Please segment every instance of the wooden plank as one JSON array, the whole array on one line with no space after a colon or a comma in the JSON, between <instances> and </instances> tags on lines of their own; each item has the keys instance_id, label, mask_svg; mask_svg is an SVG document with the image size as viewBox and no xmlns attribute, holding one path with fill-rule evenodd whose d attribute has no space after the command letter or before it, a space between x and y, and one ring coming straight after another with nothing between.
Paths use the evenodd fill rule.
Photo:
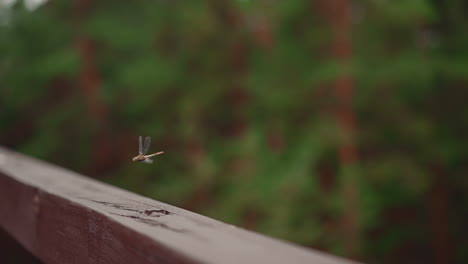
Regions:
<instances>
[{"instance_id":1,"label":"wooden plank","mask_svg":"<svg viewBox=\"0 0 468 264\"><path fill-rule=\"evenodd\" d=\"M34 255L46 263L243 263L307 263L326 264L353 263L347 260L271 238L230 225L96 181L73 172L8 150L0 147L0 225Z\"/></svg>"},{"instance_id":2,"label":"wooden plank","mask_svg":"<svg viewBox=\"0 0 468 264\"><path fill-rule=\"evenodd\" d=\"M4 230L0 227L0 259L2 264L15 264L19 263L24 264L42 264L42 262L28 251L20 244L9 234Z\"/></svg>"}]
</instances>

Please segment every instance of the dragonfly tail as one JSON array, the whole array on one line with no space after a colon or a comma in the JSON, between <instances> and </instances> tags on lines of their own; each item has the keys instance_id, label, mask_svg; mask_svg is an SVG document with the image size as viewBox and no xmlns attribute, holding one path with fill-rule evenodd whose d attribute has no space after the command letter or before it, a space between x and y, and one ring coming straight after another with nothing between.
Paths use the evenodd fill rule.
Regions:
<instances>
[{"instance_id":1,"label":"dragonfly tail","mask_svg":"<svg viewBox=\"0 0 468 264\"><path fill-rule=\"evenodd\" d=\"M148 155L144 156L147 157L151 157L165 153L163 152L165 151L162 151Z\"/></svg>"}]
</instances>

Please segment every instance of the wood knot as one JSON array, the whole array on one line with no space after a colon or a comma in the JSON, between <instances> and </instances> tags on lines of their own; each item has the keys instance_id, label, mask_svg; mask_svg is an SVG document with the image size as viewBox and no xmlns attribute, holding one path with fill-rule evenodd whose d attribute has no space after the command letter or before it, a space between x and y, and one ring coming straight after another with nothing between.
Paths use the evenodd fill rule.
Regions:
<instances>
[{"instance_id":1,"label":"wood knot","mask_svg":"<svg viewBox=\"0 0 468 264\"><path fill-rule=\"evenodd\" d=\"M38 215L39 211L40 205L39 207L40 201L40 197L39 193L36 193L33 198L33 210L36 215L37 213Z\"/></svg>"},{"instance_id":2,"label":"wood knot","mask_svg":"<svg viewBox=\"0 0 468 264\"><path fill-rule=\"evenodd\" d=\"M166 215L170 215L171 213L168 211L163 209L160 209L156 210L144 210L144 213L147 215L151 215L153 213L158 213Z\"/></svg>"}]
</instances>

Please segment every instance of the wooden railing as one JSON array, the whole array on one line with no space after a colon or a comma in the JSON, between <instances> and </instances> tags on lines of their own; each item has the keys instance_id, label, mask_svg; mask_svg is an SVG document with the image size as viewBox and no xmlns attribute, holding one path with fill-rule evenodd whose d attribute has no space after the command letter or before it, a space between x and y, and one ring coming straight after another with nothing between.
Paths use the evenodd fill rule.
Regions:
<instances>
[{"instance_id":1,"label":"wooden railing","mask_svg":"<svg viewBox=\"0 0 468 264\"><path fill-rule=\"evenodd\" d=\"M207 263L291 263L326 264L351 263L351 261L271 238L230 225L99 182L70 171L20 154L0 147L0 226L29 251L45 263Z\"/></svg>"}]
</instances>

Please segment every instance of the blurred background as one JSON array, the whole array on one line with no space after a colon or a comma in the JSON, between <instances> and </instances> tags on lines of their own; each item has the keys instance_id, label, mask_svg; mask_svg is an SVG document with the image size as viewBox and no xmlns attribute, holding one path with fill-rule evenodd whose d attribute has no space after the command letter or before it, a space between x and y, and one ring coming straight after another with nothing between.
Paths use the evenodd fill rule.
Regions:
<instances>
[{"instance_id":1,"label":"blurred background","mask_svg":"<svg viewBox=\"0 0 468 264\"><path fill-rule=\"evenodd\" d=\"M50 162L149 197L255 231L335 254L372 263L468 263L468 159L468 2L461 0L414 0L410 1L370 0L288 0L128 1L108 0L94 1L0 0L0 145ZM152 137L151 152L166 151L152 165L131 163L131 158L136 155L139 135Z\"/></svg>"}]
</instances>

